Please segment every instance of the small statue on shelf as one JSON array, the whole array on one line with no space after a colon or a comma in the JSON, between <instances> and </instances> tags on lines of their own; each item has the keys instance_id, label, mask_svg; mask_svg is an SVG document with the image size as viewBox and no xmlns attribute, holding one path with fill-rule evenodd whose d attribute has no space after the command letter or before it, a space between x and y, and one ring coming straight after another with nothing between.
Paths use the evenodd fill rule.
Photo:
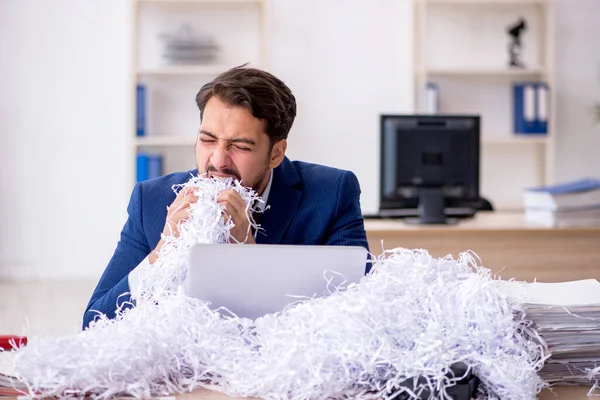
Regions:
<instances>
[{"instance_id":1,"label":"small statue on shelf","mask_svg":"<svg viewBox=\"0 0 600 400\"><path fill-rule=\"evenodd\" d=\"M527 29L526 21L521 17L515 24L508 27L507 32L511 36L512 40L509 45L509 49L510 61L509 66L512 67L524 68L525 66L520 59L521 55L522 47L521 36L523 32Z\"/></svg>"}]
</instances>

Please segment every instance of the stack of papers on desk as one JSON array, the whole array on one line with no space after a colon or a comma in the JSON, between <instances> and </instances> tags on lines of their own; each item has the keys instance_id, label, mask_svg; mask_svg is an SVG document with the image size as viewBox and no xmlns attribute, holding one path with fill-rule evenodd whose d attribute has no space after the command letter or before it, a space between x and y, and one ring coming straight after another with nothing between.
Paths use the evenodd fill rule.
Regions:
<instances>
[{"instance_id":1,"label":"stack of papers on desk","mask_svg":"<svg viewBox=\"0 0 600 400\"><path fill-rule=\"evenodd\" d=\"M524 201L525 217L528 222L550 227L566 227L575 226L579 227L600 226L600 179L589 178L552 186L547 186L527 189L524 193Z\"/></svg>"},{"instance_id":2,"label":"stack of papers on desk","mask_svg":"<svg viewBox=\"0 0 600 400\"><path fill-rule=\"evenodd\" d=\"M548 345L551 355L540 372L542 379L551 384L557 383L578 385L590 383L589 372L600 366L600 284L596 279L559 283L535 283L505 282L505 290L509 296L524 304L527 319L534 322L539 333ZM600 370L597 370L595 379L600 379Z\"/></svg>"},{"instance_id":3,"label":"stack of papers on desk","mask_svg":"<svg viewBox=\"0 0 600 400\"><path fill-rule=\"evenodd\" d=\"M0 397L13 397L22 396L23 394L28 392L25 386L18 381L15 380L14 375L13 352L9 351L0 351Z\"/></svg>"}]
</instances>

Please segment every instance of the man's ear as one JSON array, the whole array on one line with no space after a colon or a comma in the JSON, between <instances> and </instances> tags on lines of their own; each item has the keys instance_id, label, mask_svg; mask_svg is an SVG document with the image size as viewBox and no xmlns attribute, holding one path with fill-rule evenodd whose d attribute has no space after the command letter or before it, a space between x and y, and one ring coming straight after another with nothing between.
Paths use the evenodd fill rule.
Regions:
<instances>
[{"instance_id":1,"label":"man's ear","mask_svg":"<svg viewBox=\"0 0 600 400\"><path fill-rule=\"evenodd\" d=\"M270 154L269 163L269 168L275 168L280 165L284 158L287 147L287 139L282 139L274 144Z\"/></svg>"}]
</instances>

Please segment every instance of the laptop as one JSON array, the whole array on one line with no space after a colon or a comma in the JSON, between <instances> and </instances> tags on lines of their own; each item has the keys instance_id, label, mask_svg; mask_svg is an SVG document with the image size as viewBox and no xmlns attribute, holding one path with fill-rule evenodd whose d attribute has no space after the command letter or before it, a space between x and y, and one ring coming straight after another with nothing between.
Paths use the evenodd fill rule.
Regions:
<instances>
[{"instance_id":1,"label":"laptop","mask_svg":"<svg viewBox=\"0 0 600 400\"><path fill-rule=\"evenodd\" d=\"M329 290L334 291L337 286L345 287L360 280L364 275L367 262L367 249L356 246L322 246L276 245L204 244L196 244L190 249L185 291L188 296L211 302L210 309L217 309L225 315L229 314L226 309L240 317L255 319L264 315L281 311L289 304L314 297L320 297L328 294L328 286L327 279L330 279Z\"/></svg>"}]
</instances>

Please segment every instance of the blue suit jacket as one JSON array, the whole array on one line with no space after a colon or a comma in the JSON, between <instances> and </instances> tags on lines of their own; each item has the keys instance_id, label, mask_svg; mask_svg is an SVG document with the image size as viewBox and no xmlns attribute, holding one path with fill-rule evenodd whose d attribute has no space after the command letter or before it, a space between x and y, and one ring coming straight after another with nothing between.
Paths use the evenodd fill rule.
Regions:
<instances>
[{"instance_id":1,"label":"blue suit jacket","mask_svg":"<svg viewBox=\"0 0 600 400\"><path fill-rule=\"evenodd\" d=\"M351 172L297 161L292 162L286 158L274 171L272 184L267 203L271 207L264 212L262 223L264 234L257 234L256 242L260 244L338 245L368 247L359 201L360 189L356 176ZM128 218L124 226L116 249L91 298L83 318L83 328L87 327L99 311L111 318L115 316L117 306L129 301L128 274L158 245L167 215L167 206L173 202L176 196L172 189L172 185L185 183L195 171L176 173L135 184L128 207Z\"/></svg>"}]
</instances>

